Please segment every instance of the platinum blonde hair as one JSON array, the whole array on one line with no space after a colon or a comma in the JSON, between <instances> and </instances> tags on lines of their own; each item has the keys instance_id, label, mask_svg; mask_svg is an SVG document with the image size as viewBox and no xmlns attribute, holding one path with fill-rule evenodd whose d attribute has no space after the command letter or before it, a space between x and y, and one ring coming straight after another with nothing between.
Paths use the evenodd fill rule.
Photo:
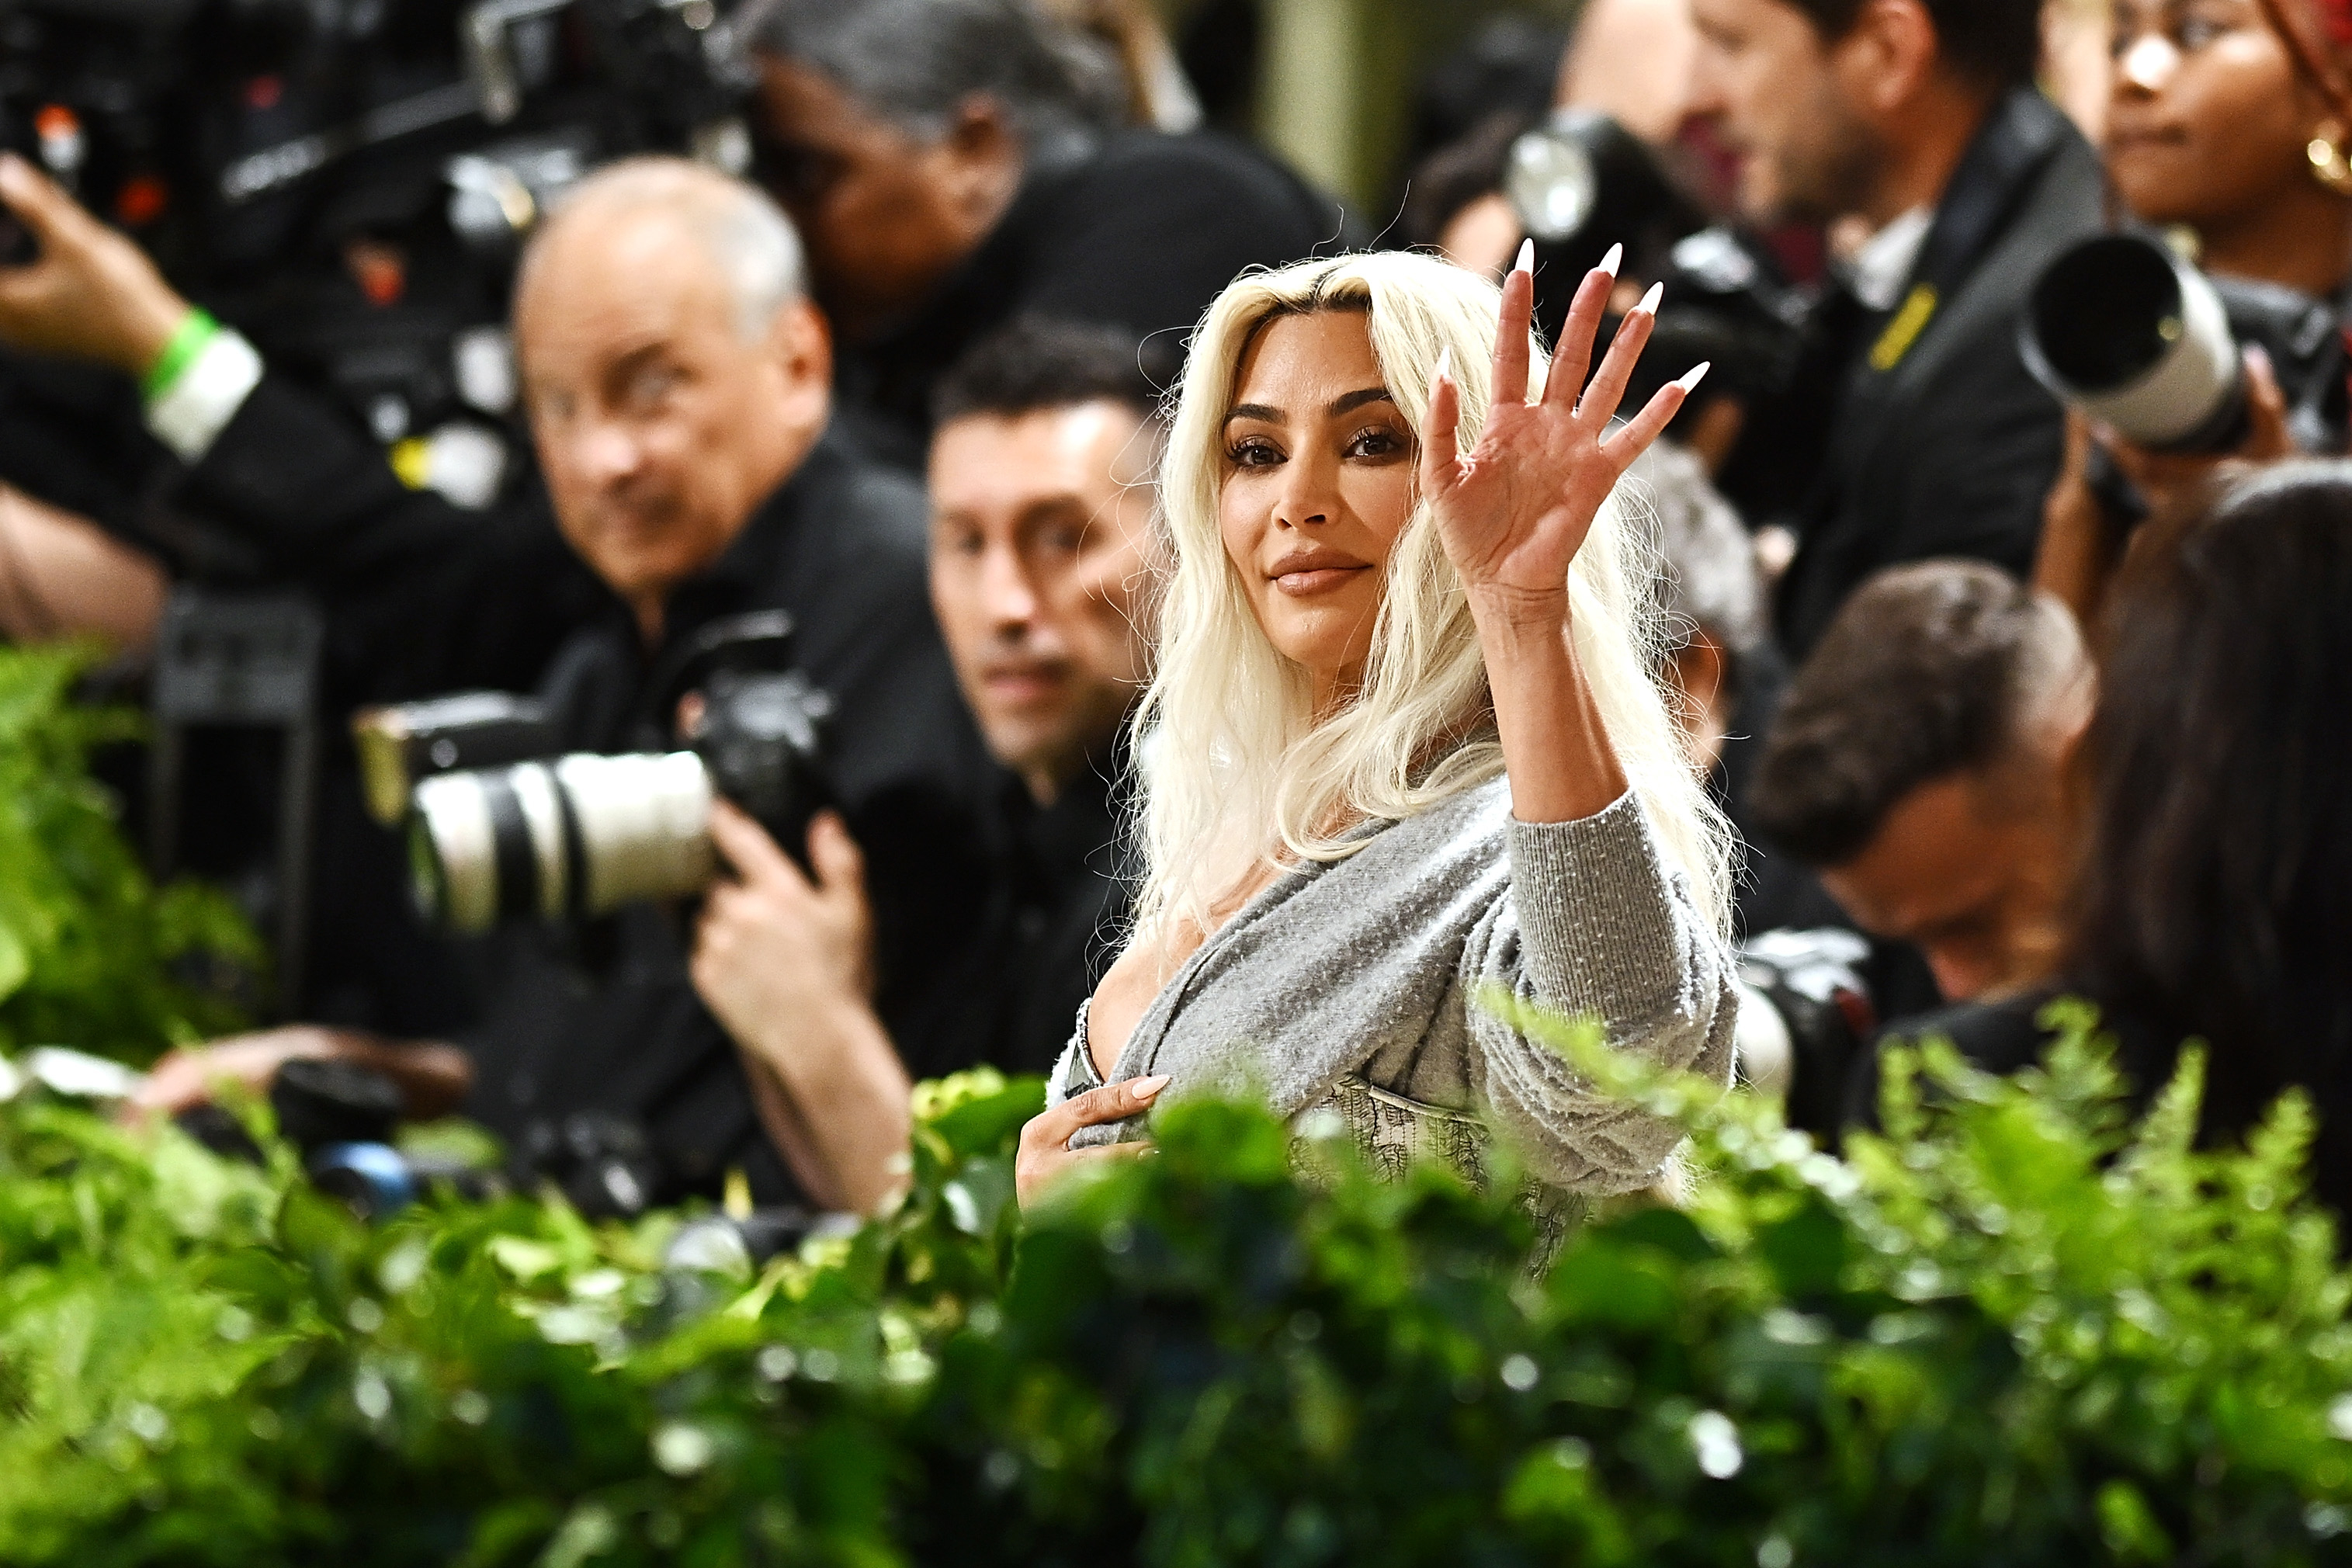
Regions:
<instances>
[{"instance_id":1,"label":"platinum blonde hair","mask_svg":"<svg viewBox=\"0 0 2352 1568\"><path fill-rule=\"evenodd\" d=\"M1386 386L1414 429L1425 427L1429 388L1442 352L1449 348L1461 396L1460 444L1470 452L1486 421L1500 291L1486 279L1431 256L1384 252L1309 262L1237 279L1210 308L1193 341L1161 465L1162 510L1173 565L1161 605L1156 675L1133 721L1142 768L1144 878L1135 941L1158 939L1178 921L1209 926L1213 906L1267 861L1339 861L1353 851L1341 835L1360 819L1409 817L1504 773L1483 655L1464 585L1444 549L1426 502L1417 502L1393 549L1360 691L1339 711L1317 720L1307 671L1279 654L1265 636L1221 537L1217 504L1225 469L1223 430L1244 353L1257 332L1276 317L1334 310L1362 312ZM1707 796L1658 675L1666 644L1655 592L1656 549L1633 510L1612 495L1576 559L1568 583L1576 649L1615 752L1672 861L1719 928L1727 926L1729 830ZM1539 388L1547 359L1537 352L1531 380Z\"/></svg>"}]
</instances>

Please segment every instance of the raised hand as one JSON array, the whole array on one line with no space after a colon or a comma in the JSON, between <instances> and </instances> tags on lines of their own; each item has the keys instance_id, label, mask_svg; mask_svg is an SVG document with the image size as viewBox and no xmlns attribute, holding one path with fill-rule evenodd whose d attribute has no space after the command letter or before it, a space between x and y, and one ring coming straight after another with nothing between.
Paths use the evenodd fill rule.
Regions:
<instances>
[{"instance_id":1,"label":"raised hand","mask_svg":"<svg viewBox=\"0 0 2352 1568\"><path fill-rule=\"evenodd\" d=\"M1565 613L1568 573L1607 496L1634 460L1655 440L1706 372L1706 364L1660 391L1639 415L1613 432L1609 426L1654 327L1661 289L1655 289L1625 318L1591 385L1580 395L1613 280L1619 249L1584 280L1572 304L1541 396L1530 404L1518 392L1529 383L1533 287L1530 243L1504 283L1493 365L1491 406L1477 445L1465 458L1458 452L1459 392L1447 361L1442 360L1432 390L1421 462L1421 481L1446 550L1481 614L1499 613L1515 621L1559 623Z\"/></svg>"},{"instance_id":2,"label":"raised hand","mask_svg":"<svg viewBox=\"0 0 2352 1568\"><path fill-rule=\"evenodd\" d=\"M146 374L188 313L189 305L173 291L148 258L129 239L86 212L59 186L16 154L0 154L0 201L31 234L40 251L36 260L20 267L0 268L0 342L32 352L99 361L136 377Z\"/></svg>"}]
</instances>

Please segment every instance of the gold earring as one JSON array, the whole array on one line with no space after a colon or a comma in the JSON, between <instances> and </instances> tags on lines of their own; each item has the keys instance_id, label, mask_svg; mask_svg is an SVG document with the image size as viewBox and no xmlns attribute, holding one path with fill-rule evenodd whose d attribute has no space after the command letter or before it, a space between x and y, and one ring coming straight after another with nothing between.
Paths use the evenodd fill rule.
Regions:
<instances>
[{"instance_id":1,"label":"gold earring","mask_svg":"<svg viewBox=\"0 0 2352 1568\"><path fill-rule=\"evenodd\" d=\"M2352 196L2352 160L2348 160L2344 145L2345 132L2341 125L2332 121L2315 131L2305 151L2315 177L2323 186L2338 195Z\"/></svg>"}]
</instances>

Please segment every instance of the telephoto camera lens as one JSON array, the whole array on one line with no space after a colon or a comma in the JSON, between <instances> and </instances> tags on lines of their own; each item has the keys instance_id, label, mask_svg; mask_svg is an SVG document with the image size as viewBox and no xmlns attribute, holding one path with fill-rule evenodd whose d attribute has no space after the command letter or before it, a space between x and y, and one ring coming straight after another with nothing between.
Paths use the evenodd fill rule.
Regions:
<instances>
[{"instance_id":1,"label":"telephoto camera lens","mask_svg":"<svg viewBox=\"0 0 2352 1568\"><path fill-rule=\"evenodd\" d=\"M2159 451L2226 452L2243 440L2249 423L2241 353L2221 298L2209 280L2161 243L2136 235L2110 235L2084 241L2053 262L2033 288L2022 330L2021 348L2028 368L2061 400L2143 447Z\"/></svg>"},{"instance_id":2,"label":"telephoto camera lens","mask_svg":"<svg viewBox=\"0 0 2352 1568\"><path fill-rule=\"evenodd\" d=\"M554 921L605 913L632 900L675 898L706 887L716 865L707 830L714 790L701 758L688 752L608 756L583 753L505 768L439 775L416 783L409 848L419 905L428 917L453 932L480 933L511 919Z\"/></svg>"},{"instance_id":3,"label":"telephoto camera lens","mask_svg":"<svg viewBox=\"0 0 2352 1568\"><path fill-rule=\"evenodd\" d=\"M709 884L718 863L708 828L714 798L727 797L755 818L788 854L802 859L810 817L831 799L821 762L821 731L831 710L828 699L795 672L719 670L709 678L689 734L693 751L613 755L589 753L422 778L414 785L409 843L417 900L426 917L450 931L478 934L509 920L568 921L608 913L627 902L691 896Z\"/></svg>"}]
</instances>

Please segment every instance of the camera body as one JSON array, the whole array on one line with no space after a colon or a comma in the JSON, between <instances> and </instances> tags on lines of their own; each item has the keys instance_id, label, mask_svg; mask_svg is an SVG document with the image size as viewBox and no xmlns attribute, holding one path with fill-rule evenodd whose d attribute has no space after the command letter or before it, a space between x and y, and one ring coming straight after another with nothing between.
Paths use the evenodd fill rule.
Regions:
<instances>
[{"instance_id":1,"label":"camera body","mask_svg":"<svg viewBox=\"0 0 2352 1568\"><path fill-rule=\"evenodd\" d=\"M2340 449L2344 442L2344 342L2333 307L2293 290L2247 280L2208 277L2166 243L2139 233L2117 233L2085 240L2053 261L2035 284L2021 330L2021 351L2029 368L2054 395L2137 444L2158 451L2215 454L2234 450L2247 437L2251 419L2242 347L2259 343L2269 355L2289 402L2292 432L2307 450Z\"/></svg>"},{"instance_id":2,"label":"camera body","mask_svg":"<svg viewBox=\"0 0 2352 1568\"><path fill-rule=\"evenodd\" d=\"M708 826L714 800L729 799L759 822L789 855L803 860L809 820L833 799L824 763L824 731L833 711L830 698L789 667L792 621L780 611L719 621L680 648L668 677L653 682L654 711L678 714L673 751L551 754L555 730L543 705L499 694L474 694L362 713L355 721L371 805L383 821L405 816L417 904L430 921L453 932L478 933L514 919L562 922L604 915L632 900L679 898L701 891L717 869Z\"/></svg>"},{"instance_id":3,"label":"camera body","mask_svg":"<svg viewBox=\"0 0 2352 1568\"><path fill-rule=\"evenodd\" d=\"M1750 939L1737 953L1738 976L1742 991L1740 1042L1743 1058L1761 1057L1772 1062L1771 1079L1781 1089L1789 1124L1833 1143L1843 1122L1846 1093L1856 1061L1879 1032L1878 1006L1866 974L1871 954L1869 942L1855 932L1839 928L1768 931ZM1759 1076L1750 1065L1751 1082Z\"/></svg>"},{"instance_id":4,"label":"camera body","mask_svg":"<svg viewBox=\"0 0 2352 1568\"><path fill-rule=\"evenodd\" d=\"M1536 324L1549 341L1557 341L1576 290L1613 244L1626 247L1622 278L1663 282L1665 290L1654 333L1627 395L1630 408L1704 362L1714 363L1706 395L1767 398L1789 381L1801 351L1809 305L1802 292L1782 282L1770 254L1735 229L1713 225L1656 152L1607 116L1586 110L1564 110L1517 139L1507 154L1503 191L1537 248Z\"/></svg>"}]
</instances>

